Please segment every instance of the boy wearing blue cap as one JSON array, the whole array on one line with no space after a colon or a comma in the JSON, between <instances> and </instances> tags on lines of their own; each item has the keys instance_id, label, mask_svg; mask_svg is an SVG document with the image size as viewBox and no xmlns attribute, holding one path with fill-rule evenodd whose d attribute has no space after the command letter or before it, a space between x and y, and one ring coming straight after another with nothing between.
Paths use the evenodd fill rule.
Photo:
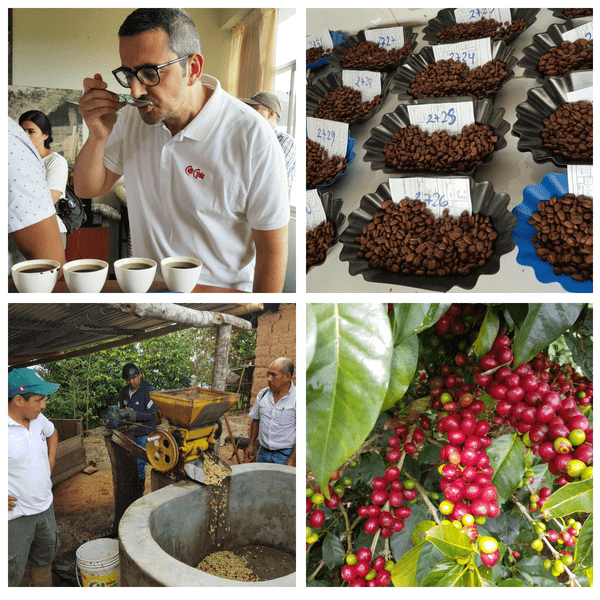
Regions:
<instances>
[{"instance_id":1,"label":"boy wearing blue cap","mask_svg":"<svg viewBox=\"0 0 600 600\"><path fill-rule=\"evenodd\" d=\"M8 572L9 586L18 586L22 579L28 562L31 566L32 579L35 586L52 586L51 563L60 545L53 507L51 472L55 463L58 444L58 434L53 425L41 412L46 406L46 397L57 391L60 384L47 383L32 369L21 368L12 370L8 376L8 536L9 540L8 557Z\"/></svg>"}]
</instances>

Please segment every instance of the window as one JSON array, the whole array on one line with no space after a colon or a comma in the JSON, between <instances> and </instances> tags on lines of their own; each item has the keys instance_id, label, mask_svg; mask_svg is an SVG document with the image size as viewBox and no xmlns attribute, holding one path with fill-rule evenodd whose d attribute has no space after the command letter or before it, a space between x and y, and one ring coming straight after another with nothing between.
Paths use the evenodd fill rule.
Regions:
<instances>
[{"instance_id":1,"label":"window","mask_svg":"<svg viewBox=\"0 0 600 600\"><path fill-rule=\"evenodd\" d=\"M295 120L295 97L294 88L296 71L295 48L290 41L296 38L298 21L295 9L285 8L280 8L277 33L275 91L282 105L282 113L279 124L288 134L294 136L296 127Z\"/></svg>"}]
</instances>

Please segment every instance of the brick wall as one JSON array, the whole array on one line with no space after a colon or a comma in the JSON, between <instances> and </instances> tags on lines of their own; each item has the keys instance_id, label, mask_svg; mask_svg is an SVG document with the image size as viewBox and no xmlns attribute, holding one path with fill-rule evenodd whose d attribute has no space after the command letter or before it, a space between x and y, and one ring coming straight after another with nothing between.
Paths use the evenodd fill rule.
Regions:
<instances>
[{"instance_id":1,"label":"brick wall","mask_svg":"<svg viewBox=\"0 0 600 600\"><path fill-rule=\"evenodd\" d=\"M254 404L257 394L267 386L266 372L271 362L277 358L284 357L291 359L296 368L296 304L280 304L278 312L266 312L258 318L255 366L253 380L251 404ZM292 379L296 384L296 372Z\"/></svg>"}]
</instances>

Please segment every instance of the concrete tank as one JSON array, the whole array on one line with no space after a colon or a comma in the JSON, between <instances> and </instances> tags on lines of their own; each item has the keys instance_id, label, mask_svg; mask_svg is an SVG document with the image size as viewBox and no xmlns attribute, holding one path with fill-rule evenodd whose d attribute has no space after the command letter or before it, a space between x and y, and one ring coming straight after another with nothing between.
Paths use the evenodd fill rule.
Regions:
<instances>
[{"instance_id":1,"label":"concrete tank","mask_svg":"<svg viewBox=\"0 0 600 600\"><path fill-rule=\"evenodd\" d=\"M226 579L207 574L195 568L204 557L216 550L231 550L249 545L258 545L280 550L295 556L295 520L296 510L295 489L296 469L283 465L253 463L233 466L229 482L227 509L218 513L218 530L214 531L216 513L209 503L217 497L220 490L191 481L182 481L146 495L136 501L126 510L119 524L121 586L147 586L192 587L198 586L225 587L295 586L295 573L267 581L249 583ZM220 548L215 545L220 540Z\"/></svg>"}]
</instances>

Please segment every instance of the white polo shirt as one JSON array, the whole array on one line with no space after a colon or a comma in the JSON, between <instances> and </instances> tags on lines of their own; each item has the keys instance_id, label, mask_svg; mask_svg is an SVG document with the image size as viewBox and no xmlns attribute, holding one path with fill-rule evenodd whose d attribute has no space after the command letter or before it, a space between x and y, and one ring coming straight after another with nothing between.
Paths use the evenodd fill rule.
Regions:
<instances>
[{"instance_id":1,"label":"white polo shirt","mask_svg":"<svg viewBox=\"0 0 600 600\"><path fill-rule=\"evenodd\" d=\"M133 255L157 260L176 255L197 257L204 262L198 283L251 291L254 272L255 253L251 230L272 230L285 226L289 220L285 163L282 151L274 133L264 118L245 104L226 93L215 78L203 74L201 84L215 90L201 111L182 131L173 136L164 124L145 125L135 107L127 107L121 112L107 143L103 164L111 171L124 176L131 233Z\"/></svg>"},{"instance_id":2,"label":"white polo shirt","mask_svg":"<svg viewBox=\"0 0 600 600\"><path fill-rule=\"evenodd\" d=\"M8 494L17 498L16 507L8 511L8 521L19 517L38 514L49 508L53 500L50 466L49 465L47 440L55 431L54 425L41 413L35 420L30 421L28 429L8 416Z\"/></svg>"},{"instance_id":3,"label":"white polo shirt","mask_svg":"<svg viewBox=\"0 0 600 600\"><path fill-rule=\"evenodd\" d=\"M258 437L260 445L270 450L279 450L294 447L296 440L296 386L292 383L288 394L275 403L271 390L267 388L265 393L260 392L257 400L249 413L250 418L260 420Z\"/></svg>"}]
</instances>

